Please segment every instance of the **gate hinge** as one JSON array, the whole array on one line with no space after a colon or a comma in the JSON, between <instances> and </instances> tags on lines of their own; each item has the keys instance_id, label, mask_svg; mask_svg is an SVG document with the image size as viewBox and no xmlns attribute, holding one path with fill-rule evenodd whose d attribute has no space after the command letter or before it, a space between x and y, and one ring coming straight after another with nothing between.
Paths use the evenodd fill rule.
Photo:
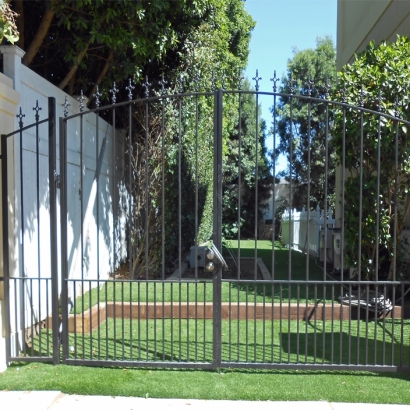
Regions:
<instances>
[{"instance_id":1,"label":"gate hinge","mask_svg":"<svg viewBox=\"0 0 410 410\"><path fill-rule=\"evenodd\" d=\"M55 169L54 171L54 181L57 188L60 189L60 175L58 174L57 173Z\"/></svg>"}]
</instances>

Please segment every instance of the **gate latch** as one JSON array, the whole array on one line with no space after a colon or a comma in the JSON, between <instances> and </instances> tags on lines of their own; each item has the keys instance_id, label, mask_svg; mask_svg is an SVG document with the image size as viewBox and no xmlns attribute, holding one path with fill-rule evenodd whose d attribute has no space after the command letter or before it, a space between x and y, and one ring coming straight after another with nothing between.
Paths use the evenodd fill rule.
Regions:
<instances>
[{"instance_id":1,"label":"gate latch","mask_svg":"<svg viewBox=\"0 0 410 410\"><path fill-rule=\"evenodd\" d=\"M60 189L60 175L58 174L57 173L55 169L54 171L54 181L57 188Z\"/></svg>"}]
</instances>

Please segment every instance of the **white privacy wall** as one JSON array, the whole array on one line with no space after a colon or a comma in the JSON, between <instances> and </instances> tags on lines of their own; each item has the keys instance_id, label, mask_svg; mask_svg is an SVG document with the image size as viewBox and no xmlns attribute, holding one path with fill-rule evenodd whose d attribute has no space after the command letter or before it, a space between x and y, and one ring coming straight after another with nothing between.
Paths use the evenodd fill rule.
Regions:
<instances>
[{"instance_id":1,"label":"white privacy wall","mask_svg":"<svg viewBox=\"0 0 410 410\"><path fill-rule=\"evenodd\" d=\"M97 116L93 113L83 115L83 169L80 168L80 117L69 121L67 138L68 142L67 160L68 206L67 222L68 230L67 246L69 277L89 279L105 279L114 268L114 237L113 198L118 204L126 195L123 180L124 167L123 163L124 153L123 134L100 118L96 128ZM39 182L36 175L37 159L35 127L23 132L22 143L23 185L23 202L21 198L20 167L20 138L18 134L8 140L9 162L9 233L11 277L51 278L50 251L50 225L48 151L48 123L40 126L38 165L39 169ZM48 97L55 97L57 105L57 173L60 174L59 151L59 118L64 116L64 103L67 98L69 115L79 113L79 102L20 63L24 52L16 46L0 46L0 51L3 55L3 74L13 83L14 93L20 97L20 103L14 105L14 131L18 129L19 119L15 117L20 111L26 116L22 118L25 127L35 122L35 107L38 101L40 120L48 118ZM27 312L23 320L21 313L11 319L13 333L27 326L27 320L41 320L51 313L51 282L33 281L32 285L20 290L21 299L16 304ZM126 256L125 233L125 207L116 204L116 258L117 266ZM100 190L91 195L96 171L96 155L99 155L104 136L107 142L98 186ZM60 195L57 189L59 271L61 266L60 253ZM0 112L1 133L11 133L13 129L4 127L4 113ZM83 202L83 214L88 216L82 225L81 220L81 197ZM114 133L116 158L112 157ZM83 192L80 192L81 173L83 177ZM100 216L97 224L97 206ZM83 229L83 242L79 239ZM39 200L39 211L36 207ZM24 236L21 231L24 225Z\"/></svg>"}]
</instances>

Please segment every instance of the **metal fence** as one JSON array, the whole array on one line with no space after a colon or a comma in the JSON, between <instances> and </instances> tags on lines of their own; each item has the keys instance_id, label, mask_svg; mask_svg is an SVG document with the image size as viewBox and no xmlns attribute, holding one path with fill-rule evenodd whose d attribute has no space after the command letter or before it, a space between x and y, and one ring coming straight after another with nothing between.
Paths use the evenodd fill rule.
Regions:
<instances>
[{"instance_id":1,"label":"metal fence","mask_svg":"<svg viewBox=\"0 0 410 410\"><path fill-rule=\"evenodd\" d=\"M362 259L363 246L358 246L355 279L347 269L347 262L341 256L339 272L334 272L325 253L323 261L275 243L275 227L270 241L257 241L259 216L259 169L262 165L258 117L260 97L269 97L274 108L280 96L299 101L313 111L316 104L324 106L327 120L331 110L338 110L345 124L349 111L358 114L359 135L365 133L364 121L385 119L396 125L396 148L402 135L399 126L409 124L397 116L324 98L269 92L215 90L211 92L149 96L133 100L131 82L128 101L117 103L114 84L112 105L94 109L60 119L61 327L56 331L57 305L52 310L53 330L33 338L34 350L42 352L44 338L63 363L112 366L215 368L225 367L378 370L410 369L410 323L407 319L407 292L410 282L397 275L400 256L396 242L391 262L394 266L392 277L366 277ZM256 122L254 132L254 163L252 175L243 175L242 102L249 94L253 97ZM227 149L224 122L232 121L238 147L230 153L236 165L236 183L227 185L223 159ZM228 190L235 199L238 231L230 240L223 241L224 203ZM254 204L253 221L254 235L246 240L241 230L245 200L251 192L244 189L244 177L251 180ZM341 231L341 249L346 249L347 224L344 194L349 178L343 153L341 173L341 207L336 220ZM357 164L360 181L356 225L360 244L365 240L362 198L365 194L363 161ZM103 116L111 125L102 133L97 122ZM324 209L329 208L325 166ZM374 211L378 226L382 223L380 204ZM78 132L74 143L67 138L71 127ZM332 138L332 123L326 125L326 140ZM375 267L384 258L376 248ZM290 211L295 187L290 180ZM400 167L397 155L395 164L397 182ZM345 144L346 130L343 126L340 136ZM329 161L330 152L326 143L325 162ZM325 244L331 232L324 230L323 237ZM311 207L309 198L306 207L308 221ZM96 121L86 122L86 116L94 116ZM381 242L381 236L375 231L376 242ZM56 337L60 331L61 351ZM71 166L74 160L80 164L77 168ZM312 234L307 223L306 236ZM7 303L12 306L10 290ZM92 131L86 124L96 124ZM375 137L380 142L382 130ZM365 151L362 138L360 152ZM270 187L275 195L274 181Z\"/></svg>"},{"instance_id":2,"label":"metal fence","mask_svg":"<svg viewBox=\"0 0 410 410\"><path fill-rule=\"evenodd\" d=\"M22 119L26 116L21 111L17 116L19 120L19 130L1 137L2 185L2 226L4 283L5 289L4 296L6 320L6 351L8 361L47 361L59 363L58 323L58 301L59 297L58 282L57 205L56 184L56 101L52 97L48 99L48 117L40 121L40 108L36 102L34 109L36 122L25 127Z\"/></svg>"}]
</instances>

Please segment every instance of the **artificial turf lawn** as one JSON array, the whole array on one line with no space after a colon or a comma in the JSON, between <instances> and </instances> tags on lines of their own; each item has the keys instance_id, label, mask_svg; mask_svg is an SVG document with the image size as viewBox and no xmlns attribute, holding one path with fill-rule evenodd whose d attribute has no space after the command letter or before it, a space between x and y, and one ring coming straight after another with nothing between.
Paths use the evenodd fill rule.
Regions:
<instances>
[{"instance_id":1,"label":"artificial turf lawn","mask_svg":"<svg viewBox=\"0 0 410 410\"><path fill-rule=\"evenodd\" d=\"M324 301L330 302L345 291L339 282L335 282L315 263L315 259L295 251L290 251L278 242L273 245L271 241L258 241L246 240L239 243L232 241L227 241L230 252L236 256L247 257L260 257L270 272L274 280L292 280L297 281L314 280L321 281L326 278L331 281L328 285L309 285L260 283L256 284L232 281L223 281L221 291L222 302L245 302L249 300L267 303L285 301L297 302L308 300L309 304ZM85 297L76 297L76 312L79 313L98 303L107 301L142 302L181 302L194 301L201 302L213 300L213 286L212 281L200 280L196 283L178 282L180 283L163 282L158 280L133 282L113 280L109 281L100 281L98 287L90 288L96 285L95 281L84 281ZM289 271L289 254L291 262ZM272 255L274 255L274 263L272 263ZM82 281L76 279L77 284ZM332 291L332 282L334 286Z\"/></svg>"},{"instance_id":2,"label":"artificial turf lawn","mask_svg":"<svg viewBox=\"0 0 410 410\"><path fill-rule=\"evenodd\" d=\"M107 368L60 365L55 366L48 364L40 363L20 364L13 365L0 376L0 390L60 390L65 393L74 394L172 398L239 400L270 400L274 401L291 400L346 402L379 403L410 404L410 373L337 372L315 371L277 371L225 369L218 371L120 368Z\"/></svg>"}]
</instances>

